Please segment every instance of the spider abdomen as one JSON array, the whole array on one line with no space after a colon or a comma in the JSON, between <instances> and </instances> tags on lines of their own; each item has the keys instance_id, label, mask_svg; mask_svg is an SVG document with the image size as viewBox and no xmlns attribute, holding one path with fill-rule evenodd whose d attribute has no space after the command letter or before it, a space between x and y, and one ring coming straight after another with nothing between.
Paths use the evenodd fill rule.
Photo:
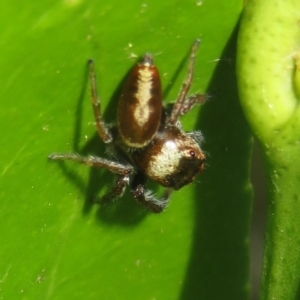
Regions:
<instances>
[{"instance_id":1,"label":"spider abdomen","mask_svg":"<svg viewBox=\"0 0 300 300\"><path fill-rule=\"evenodd\" d=\"M125 82L119 102L117 116L119 132L123 141L127 146L135 148L141 148L147 145L154 137L159 127L162 113L162 99L161 82L157 68L153 64L152 57L148 54L146 54L141 63L137 64L130 73Z\"/></svg>"}]
</instances>

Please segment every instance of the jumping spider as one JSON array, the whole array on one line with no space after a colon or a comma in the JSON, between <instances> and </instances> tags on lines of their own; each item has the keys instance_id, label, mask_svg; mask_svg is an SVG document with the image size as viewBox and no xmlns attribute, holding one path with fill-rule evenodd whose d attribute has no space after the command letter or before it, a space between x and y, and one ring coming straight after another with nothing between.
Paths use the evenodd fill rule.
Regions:
<instances>
[{"instance_id":1,"label":"jumping spider","mask_svg":"<svg viewBox=\"0 0 300 300\"><path fill-rule=\"evenodd\" d=\"M156 214L162 212L167 205L169 196L172 190L178 190L193 181L196 175L203 170L205 157L199 145L202 139L200 131L184 132L178 118L190 111L194 104L204 102L206 96L198 94L187 96L192 81L195 57L200 41L196 40L193 44L190 54L187 75L183 83L178 97L174 104L164 107L162 103L162 94L161 83L158 71L153 62L152 56L148 53L144 56L142 61L133 68L125 82L120 98L117 111L117 125L109 126L104 122L96 87L96 79L93 60L89 60L89 73L91 85L91 96L96 128L100 137L107 147L113 159L109 159L92 156L84 157L77 154L69 153L61 154L55 153L48 156L52 160L70 160L90 166L106 169L116 174L117 178L111 190L101 198L95 201L101 203L111 201L122 196L132 175L131 192L136 201ZM159 199L145 186L148 178L166 187L163 198Z\"/></svg>"}]
</instances>

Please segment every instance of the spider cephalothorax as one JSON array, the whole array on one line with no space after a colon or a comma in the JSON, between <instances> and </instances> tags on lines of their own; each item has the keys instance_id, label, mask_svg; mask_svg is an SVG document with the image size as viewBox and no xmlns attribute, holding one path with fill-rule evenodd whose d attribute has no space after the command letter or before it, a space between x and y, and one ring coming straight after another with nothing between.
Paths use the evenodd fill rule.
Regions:
<instances>
[{"instance_id":1,"label":"spider cephalothorax","mask_svg":"<svg viewBox=\"0 0 300 300\"><path fill-rule=\"evenodd\" d=\"M202 136L199 131L191 132L184 132L178 118L186 113L196 104L204 101L205 96L198 94L187 96L192 80L195 55L199 45L199 40L196 40L193 45L190 56L187 76L183 84L178 97L174 104L167 109L162 105L162 92L159 74L150 54L146 54L141 62L136 65L130 73L124 84L118 106L117 115L117 125L113 127L107 126L103 119L96 88L96 81L93 61L89 61L92 101L97 130L100 137L114 155L114 159L107 159L93 156L85 157L73 153L57 154L52 154L48 157L53 160L73 160L91 166L107 169L117 174L117 179L111 190L96 202L106 202L122 196L132 176L131 187L131 193L138 202L153 212L159 213L165 208L172 190L177 190L193 181L196 175L202 171L204 167L205 156L200 147ZM147 179L153 180L166 188L164 196L159 199L146 186Z\"/></svg>"}]
</instances>

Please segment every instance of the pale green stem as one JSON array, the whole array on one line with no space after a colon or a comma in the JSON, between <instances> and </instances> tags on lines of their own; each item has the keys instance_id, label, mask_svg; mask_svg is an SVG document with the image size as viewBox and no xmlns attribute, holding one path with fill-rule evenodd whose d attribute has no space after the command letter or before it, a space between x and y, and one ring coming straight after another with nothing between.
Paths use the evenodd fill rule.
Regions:
<instances>
[{"instance_id":1,"label":"pale green stem","mask_svg":"<svg viewBox=\"0 0 300 300\"><path fill-rule=\"evenodd\" d=\"M238 79L241 101L245 114L253 131L260 141L266 160L268 187L268 218L262 282L261 299L268 300L282 299L289 300L299 298L300 272L300 116L299 102L300 80L299 61L300 39L300 0L249 0L246 6L242 20L238 46Z\"/></svg>"}]
</instances>

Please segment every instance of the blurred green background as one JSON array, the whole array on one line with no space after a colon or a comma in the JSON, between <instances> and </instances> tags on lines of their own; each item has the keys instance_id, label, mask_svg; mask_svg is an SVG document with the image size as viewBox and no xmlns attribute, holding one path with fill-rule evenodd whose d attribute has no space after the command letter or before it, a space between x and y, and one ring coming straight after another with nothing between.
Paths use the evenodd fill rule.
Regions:
<instances>
[{"instance_id":1,"label":"blurred green background","mask_svg":"<svg viewBox=\"0 0 300 300\"><path fill-rule=\"evenodd\" d=\"M1 144L0 153L0 202L1 241L0 248L0 296L5 299L122 299L249 299L249 261L248 236L252 194L249 182L249 163L252 146L251 136L238 103L235 75L235 49L237 28L243 1L139 1L135 0L122 5L119 1L65 1L24 2L14 1L1 6L0 17L0 74L2 85L0 91ZM70 152L103 155L104 149L95 133L87 83L86 61L90 58L95 59L99 93L106 120L113 123L119 88L125 75L142 54L151 52L161 73L166 103L175 100L186 71L186 59L192 42L199 37L202 41L196 63L195 77L191 92L207 92L211 97L205 105L196 108L182 119L185 130L201 130L205 138L203 146L208 158L205 171L191 185L173 193L171 203L167 210L159 215L150 214L132 200L129 192L119 201L108 207L100 207L91 203L91 197L105 192L113 178L109 173L70 163L53 163L46 160L49 154L55 152Z\"/></svg>"}]
</instances>

